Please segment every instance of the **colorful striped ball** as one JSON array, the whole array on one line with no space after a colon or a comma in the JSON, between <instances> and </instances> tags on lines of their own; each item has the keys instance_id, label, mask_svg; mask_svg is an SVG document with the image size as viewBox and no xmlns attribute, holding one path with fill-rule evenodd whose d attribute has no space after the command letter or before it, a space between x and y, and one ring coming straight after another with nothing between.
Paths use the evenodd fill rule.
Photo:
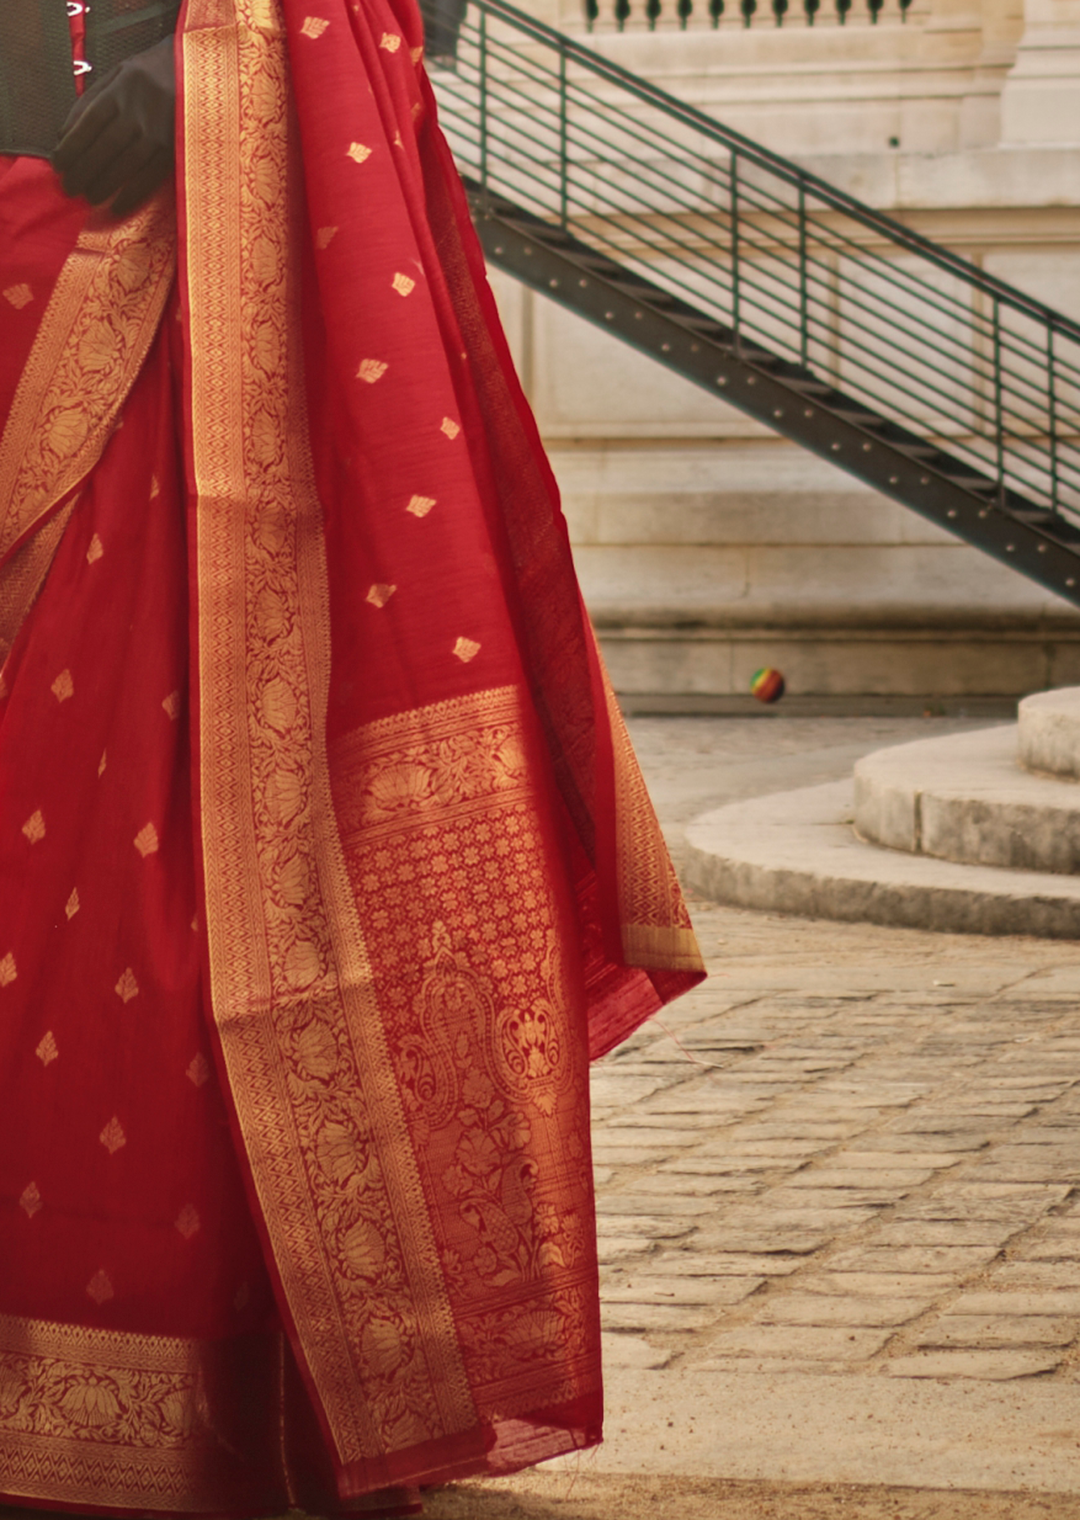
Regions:
<instances>
[{"instance_id":1,"label":"colorful striped ball","mask_svg":"<svg viewBox=\"0 0 1080 1520\"><path fill-rule=\"evenodd\" d=\"M763 667L755 672L750 681L750 691L755 698L764 703L774 703L784 695L785 689L784 677L780 671L771 667Z\"/></svg>"}]
</instances>

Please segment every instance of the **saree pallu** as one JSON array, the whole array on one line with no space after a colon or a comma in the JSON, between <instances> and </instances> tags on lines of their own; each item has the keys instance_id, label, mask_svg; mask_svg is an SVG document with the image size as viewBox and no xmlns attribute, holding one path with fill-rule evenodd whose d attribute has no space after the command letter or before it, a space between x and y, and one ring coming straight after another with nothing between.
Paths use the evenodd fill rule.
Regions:
<instances>
[{"instance_id":1,"label":"saree pallu","mask_svg":"<svg viewBox=\"0 0 1080 1520\"><path fill-rule=\"evenodd\" d=\"M253 1513L295 1502L327 1510L387 1486L509 1470L599 1440L602 1410L586 1063L702 975L690 925L580 604L555 489L509 363L461 192L435 122L416 10L375 0L188 0L180 31L179 238L165 196L119 227L84 220L20 160L0 183L34 175L53 241L9 271L15 240L0 241L0 294L27 324L22 353L0 377L12 399L0 448L0 634L11 646L0 691L0 1306L0 1494L72 1508Z\"/></svg>"}]
</instances>

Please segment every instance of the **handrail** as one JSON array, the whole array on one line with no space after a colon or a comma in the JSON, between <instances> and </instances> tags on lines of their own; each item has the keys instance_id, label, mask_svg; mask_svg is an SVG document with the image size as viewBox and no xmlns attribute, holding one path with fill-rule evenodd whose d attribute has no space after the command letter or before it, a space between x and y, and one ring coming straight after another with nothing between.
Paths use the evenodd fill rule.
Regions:
<instances>
[{"instance_id":1,"label":"handrail","mask_svg":"<svg viewBox=\"0 0 1080 1520\"><path fill-rule=\"evenodd\" d=\"M940 268L956 274L975 287L998 298L1017 311L1029 314L1080 341L1080 324L1002 280L979 269L975 264L892 218L717 120L554 28L502 0L470 0L487 17L500 20L518 32L560 52L567 62L574 62L597 77L616 84L643 103L655 107L714 142L767 169L796 189L811 190L820 201L844 212L870 230L879 232L885 239L919 253Z\"/></svg>"}]
</instances>

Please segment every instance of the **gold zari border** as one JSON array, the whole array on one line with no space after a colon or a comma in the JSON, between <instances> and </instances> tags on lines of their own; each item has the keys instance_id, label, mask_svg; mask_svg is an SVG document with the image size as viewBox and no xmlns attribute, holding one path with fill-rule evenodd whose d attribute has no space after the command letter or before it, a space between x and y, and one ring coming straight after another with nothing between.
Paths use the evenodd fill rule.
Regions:
<instances>
[{"instance_id":1,"label":"gold zari border","mask_svg":"<svg viewBox=\"0 0 1080 1520\"><path fill-rule=\"evenodd\" d=\"M0 443L0 559L89 473L100 456L151 345L167 299L175 267L175 219L171 191L164 191L125 221L84 231L62 269L18 385Z\"/></svg>"},{"instance_id":2,"label":"gold zari border","mask_svg":"<svg viewBox=\"0 0 1080 1520\"><path fill-rule=\"evenodd\" d=\"M330 665L329 596L321 511L310 458L295 277L303 191L287 81L286 47L277 0L190 0L183 39L187 282L193 362L191 413L197 511L199 765L212 1007L259 1205L299 1346L342 1466L379 1460L388 1453L472 1429L476 1415L333 813L324 737ZM342 1145L358 1158L342 1186Z\"/></svg>"},{"instance_id":3,"label":"gold zari border","mask_svg":"<svg viewBox=\"0 0 1080 1520\"><path fill-rule=\"evenodd\" d=\"M208 1393L217 1392L219 1366L230 1345L96 1329L0 1315L0 1491L10 1496L104 1508L198 1511L222 1502L222 1435L207 1422ZM244 1347L238 1360L250 1362L250 1350Z\"/></svg>"}]
</instances>

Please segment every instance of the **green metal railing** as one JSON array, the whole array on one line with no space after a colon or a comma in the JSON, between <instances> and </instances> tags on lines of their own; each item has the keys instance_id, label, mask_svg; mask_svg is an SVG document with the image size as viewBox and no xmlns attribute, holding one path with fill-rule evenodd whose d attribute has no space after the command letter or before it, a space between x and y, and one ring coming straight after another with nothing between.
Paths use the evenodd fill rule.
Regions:
<instances>
[{"instance_id":1,"label":"green metal railing","mask_svg":"<svg viewBox=\"0 0 1080 1520\"><path fill-rule=\"evenodd\" d=\"M668 297L736 357L774 361L855 405L867 438L895 433L910 457L924 443L926 458L946 457L969 477L961 483L987 506L1039 527L1053 547L1076 544L1080 510L1080 325L902 225L500 0L471 0L460 29L455 65L435 74L442 122L478 207L509 204ZM716 374L717 394L723 394L729 375Z\"/></svg>"}]
</instances>

